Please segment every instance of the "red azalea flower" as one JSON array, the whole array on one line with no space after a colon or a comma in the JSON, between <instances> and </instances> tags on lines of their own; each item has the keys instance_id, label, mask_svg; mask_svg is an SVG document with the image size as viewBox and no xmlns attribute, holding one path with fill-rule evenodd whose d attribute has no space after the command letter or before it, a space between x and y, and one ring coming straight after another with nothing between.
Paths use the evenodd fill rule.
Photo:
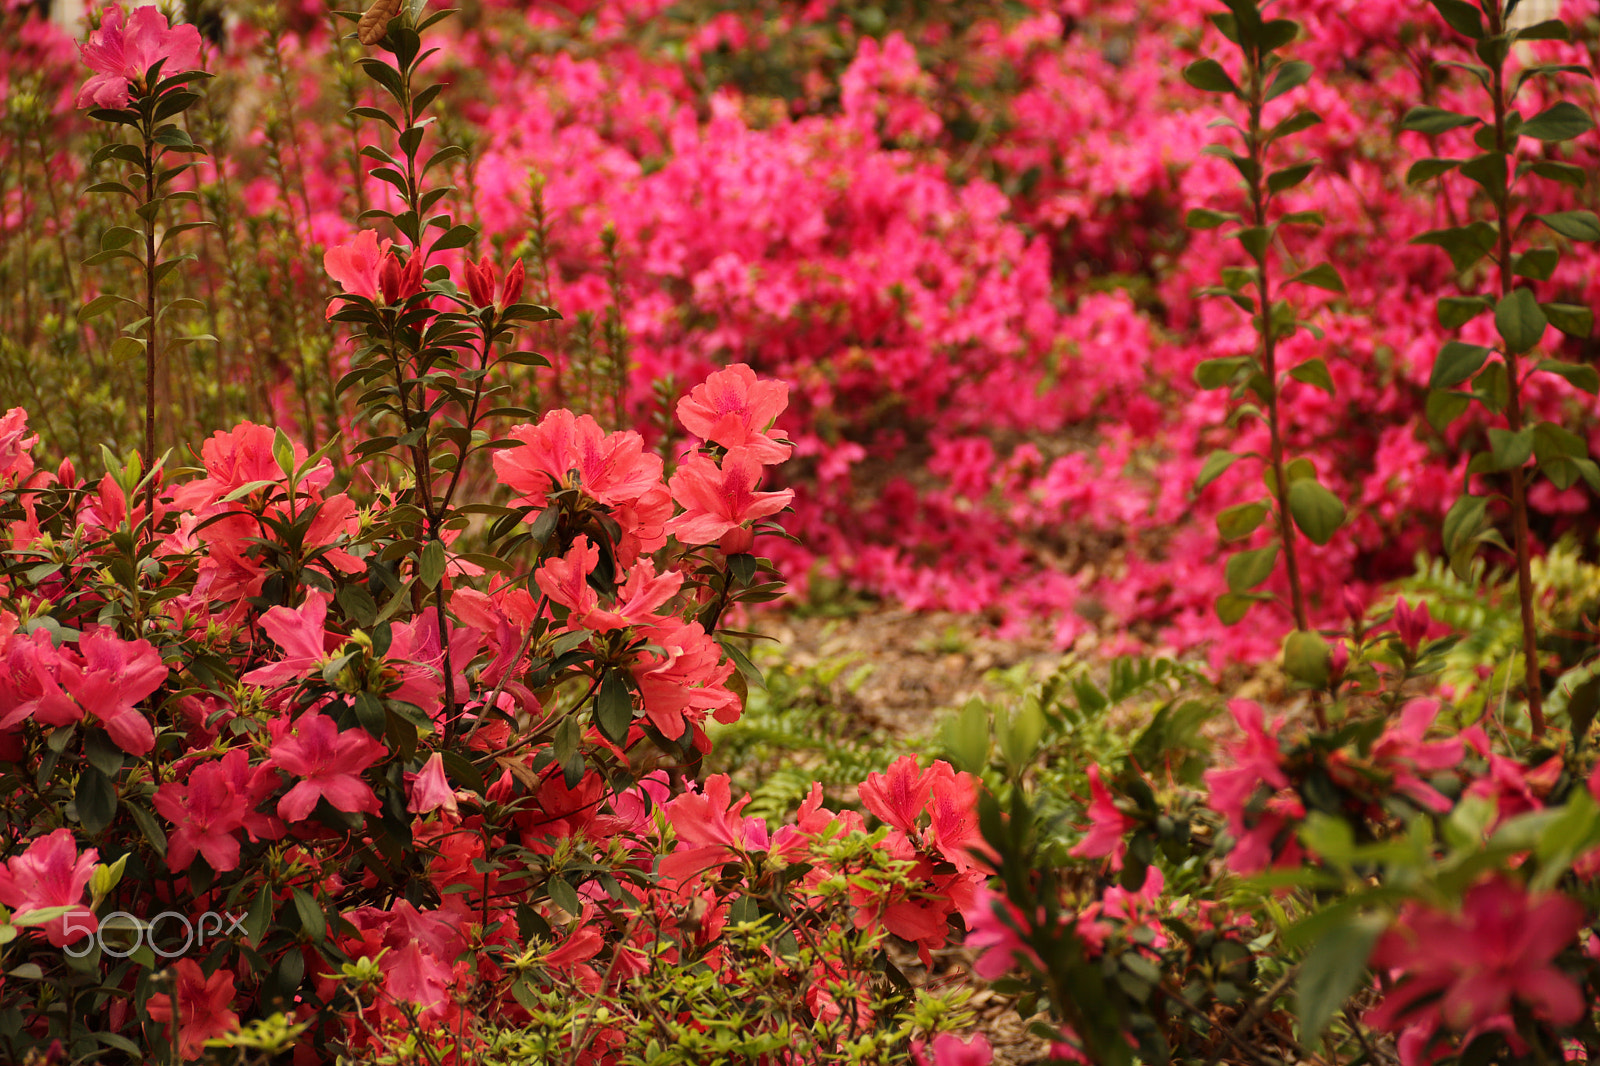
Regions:
<instances>
[{"instance_id":1,"label":"red azalea flower","mask_svg":"<svg viewBox=\"0 0 1600 1066\"><path fill-rule=\"evenodd\" d=\"M180 1056L185 1060L199 1058L204 1050L205 1041L235 1031L240 1025L238 1015L229 1008L235 999L234 976L229 970L221 969L207 977L194 960L182 957L173 966L176 977L179 1011L178 1047ZM173 1017L172 997L168 992L150 996L147 1005L149 1016L157 1022L170 1023Z\"/></svg>"}]
</instances>

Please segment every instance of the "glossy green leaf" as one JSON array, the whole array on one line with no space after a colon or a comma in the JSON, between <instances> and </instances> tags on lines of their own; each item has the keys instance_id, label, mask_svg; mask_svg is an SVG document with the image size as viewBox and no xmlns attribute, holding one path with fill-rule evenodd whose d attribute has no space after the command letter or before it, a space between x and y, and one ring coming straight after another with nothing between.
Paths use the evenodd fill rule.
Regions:
<instances>
[{"instance_id":1,"label":"glossy green leaf","mask_svg":"<svg viewBox=\"0 0 1600 1066\"><path fill-rule=\"evenodd\" d=\"M1495 316L1496 328L1509 351L1519 354L1533 348L1541 340L1549 322L1531 290L1524 288L1517 288L1502 298L1496 307Z\"/></svg>"},{"instance_id":2,"label":"glossy green leaf","mask_svg":"<svg viewBox=\"0 0 1600 1066\"><path fill-rule=\"evenodd\" d=\"M1452 341L1445 344L1436 360L1429 384L1431 389L1449 389L1468 380L1482 368L1492 351L1487 347Z\"/></svg>"}]
</instances>

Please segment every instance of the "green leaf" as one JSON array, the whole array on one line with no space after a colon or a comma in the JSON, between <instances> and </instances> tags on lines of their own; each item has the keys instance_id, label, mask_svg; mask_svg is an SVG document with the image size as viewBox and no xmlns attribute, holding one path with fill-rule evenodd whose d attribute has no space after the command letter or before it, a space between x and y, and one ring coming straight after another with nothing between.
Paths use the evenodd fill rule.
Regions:
<instances>
[{"instance_id":1,"label":"green leaf","mask_svg":"<svg viewBox=\"0 0 1600 1066\"><path fill-rule=\"evenodd\" d=\"M1480 124L1481 119L1430 106L1420 106L1410 109L1403 119L1401 129L1434 135L1465 126Z\"/></svg>"},{"instance_id":2,"label":"green leaf","mask_svg":"<svg viewBox=\"0 0 1600 1066\"><path fill-rule=\"evenodd\" d=\"M1388 925L1384 918L1368 914L1352 914L1319 939L1306 957L1296 983L1297 1012L1300 1020L1300 1041L1308 1051L1316 1047L1328 1025L1361 983L1367 970L1367 963L1378 940Z\"/></svg>"},{"instance_id":3,"label":"green leaf","mask_svg":"<svg viewBox=\"0 0 1600 1066\"><path fill-rule=\"evenodd\" d=\"M1212 452L1203 465L1201 470L1195 481L1194 488L1196 492L1204 488L1218 478L1240 458L1238 454L1223 450L1217 450Z\"/></svg>"},{"instance_id":4,"label":"green leaf","mask_svg":"<svg viewBox=\"0 0 1600 1066\"><path fill-rule=\"evenodd\" d=\"M326 917L312 896L301 888L295 887L290 891L301 928L312 941L319 943L325 939L327 931Z\"/></svg>"},{"instance_id":5,"label":"green leaf","mask_svg":"<svg viewBox=\"0 0 1600 1066\"><path fill-rule=\"evenodd\" d=\"M434 242L431 248L435 252L465 247L477 236L477 231L474 227L466 225L457 225L452 227L443 235Z\"/></svg>"},{"instance_id":6,"label":"green leaf","mask_svg":"<svg viewBox=\"0 0 1600 1066\"><path fill-rule=\"evenodd\" d=\"M1237 624L1246 615L1250 608L1263 597L1258 594L1246 593L1228 593L1218 598L1215 604L1215 611L1220 621L1225 625L1231 626Z\"/></svg>"},{"instance_id":7,"label":"green leaf","mask_svg":"<svg viewBox=\"0 0 1600 1066\"><path fill-rule=\"evenodd\" d=\"M1186 225L1192 229L1207 230L1214 229L1231 222L1236 223L1240 221L1240 216L1234 213L1219 212L1202 208L1193 208L1186 215Z\"/></svg>"},{"instance_id":8,"label":"green leaf","mask_svg":"<svg viewBox=\"0 0 1600 1066\"><path fill-rule=\"evenodd\" d=\"M1289 485L1288 494L1289 510L1297 526L1317 545L1326 545L1345 520L1345 507L1337 497L1315 480L1307 478L1294 481Z\"/></svg>"},{"instance_id":9,"label":"green leaf","mask_svg":"<svg viewBox=\"0 0 1600 1066\"><path fill-rule=\"evenodd\" d=\"M1526 121L1517 131L1519 135L1547 142L1565 141L1581 135L1594 127L1594 122L1585 111L1568 101L1560 101Z\"/></svg>"},{"instance_id":10,"label":"green leaf","mask_svg":"<svg viewBox=\"0 0 1600 1066\"><path fill-rule=\"evenodd\" d=\"M1441 158L1424 158L1412 164L1406 173L1405 180L1408 185L1415 185L1435 178L1460 166L1462 161L1457 159Z\"/></svg>"},{"instance_id":11,"label":"green leaf","mask_svg":"<svg viewBox=\"0 0 1600 1066\"><path fill-rule=\"evenodd\" d=\"M119 302L125 301L125 298L115 294L103 294L87 302L77 313L78 322L83 323L105 312Z\"/></svg>"},{"instance_id":12,"label":"green leaf","mask_svg":"<svg viewBox=\"0 0 1600 1066\"><path fill-rule=\"evenodd\" d=\"M1497 237L1496 228L1485 222L1479 221L1468 225L1426 232L1412 239L1410 243L1442 247L1450 256L1456 272L1463 272L1476 263L1494 247Z\"/></svg>"},{"instance_id":13,"label":"green leaf","mask_svg":"<svg viewBox=\"0 0 1600 1066\"><path fill-rule=\"evenodd\" d=\"M1300 86L1307 82L1313 73L1313 67L1309 63L1299 60L1289 60L1280 66L1273 77L1264 97L1265 101L1271 101Z\"/></svg>"},{"instance_id":14,"label":"green leaf","mask_svg":"<svg viewBox=\"0 0 1600 1066\"><path fill-rule=\"evenodd\" d=\"M1492 196L1496 196L1507 184L1507 167L1505 155L1495 152L1489 152L1472 158L1461 165L1460 173L1476 183Z\"/></svg>"},{"instance_id":15,"label":"green leaf","mask_svg":"<svg viewBox=\"0 0 1600 1066\"><path fill-rule=\"evenodd\" d=\"M1254 362L1249 357L1228 357L1203 361L1195 369L1194 380L1201 389L1209 390L1229 386L1242 368Z\"/></svg>"},{"instance_id":16,"label":"green leaf","mask_svg":"<svg viewBox=\"0 0 1600 1066\"><path fill-rule=\"evenodd\" d=\"M601 733L616 744L625 743L633 717L633 700L628 682L622 671L613 668L606 671L596 697L594 716Z\"/></svg>"},{"instance_id":17,"label":"green leaf","mask_svg":"<svg viewBox=\"0 0 1600 1066\"><path fill-rule=\"evenodd\" d=\"M1585 306L1551 302L1540 305L1550 323L1563 333L1579 339L1588 339L1592 333L1594 320L1593 310Z\"/></svg>"},{"instance_id":18,"label":"green leaf","mask_svg":"<svg viewBox=\"0 0 1600 1066\"><path fill-rule=\"evenodd\" d=\"M1319 388L1330 396L1335 395L1335 386L1324 361L1320 358L1314 358L1293 368L1289 373L1292 378L1303 383Z\"/></svg>"},{"instance_id":19,"label":"green leaf","mask_svg":"<svg viewBox=\"0 0 1600 1066\"><path fill-rule=\"evenodd\" d=\"M1307 110L1302 110L1281 121L1266 134L1266 141L1270 142L1296 133L1322 122L1321 116L1314 112Z\"/></svg>"},{"instance_id":20,"label":"green leaf","mask_svg":"<svg viewBox=\"0 0 1600 1066\"><path fill-rule=\"evenodd\" d=\"M1560 18L1545 20L1516 32L1518 40L1548 40L1571 41L1571 34L1569 28Z\"/></svg>"},{"instance_id":21,"label":"green leaf","mask_svg":"<svg viewBox=\"0 0 1600 1066\"><path fill-rule=\"evenodd\" d=\"M1236 553L1228 561L1225 568L1226 581L1230 592L1246 592L1260 585L1271 576L1277 560L1278 546L1273 544L1260 549Z\"/></svg>"},{"instance_id":22,"label":"green leaf","mask_svg":"<svg viewBox=\"0 0 1600 1066\"><path fill-rule=\"evenodd\" d=\"M1286 675L1315 689L1326 688L1330 677L1330 649L1321 635L1313 631L1297 630L1288 635L1283 645L1282 666Z\"/></svg>"},{"instance_id":23,"label":"green leaf","mask_svg":"<svg viewBox=\"0 0 1600 1066\"><path fill-rule=\"evenodd\" d=\"M1538 281L1549 280L1559 262L1559 252L1550 248L1540 248L1512 256L1512 271L1514 275Z\"/></svg>"},{"instance_id":24,"label":"green leaf","mask_svg":"<svg viewBox=\"0 0 1600 1066\"><path fill-rule=\"evenodd\" d=\"M1583 168L1570 164L1547 159L1532 163L1528 168L1532 173L1567 185L1575 189L1582 190L1587 184L1587 173Z\"/></svg>"},{"instance_id":25,"label":"green leaf","mask_svg":"<svg viewBox=\"0 0 1600 1066\"><path fill-rule=\"evenodd\" d=\"M1452 340L1444 345L1435 363L1429 382L1430 389L1448 389L1468 380L1480 370L1493 349Z\"/></svg>"},{"instance_id":26,"label":"green leaf","mask_svg":"<svg viewBox=\"0 0 1600 1066\"><path fill-rule=\"evenodd\" d=\"M1288 283L1298 282L1339 294L1346 294L1346 289L1337 271L1331 264L1324 262L1301 272L1290 278Z\"/></svg>"},{"instance_id":27,"label":"green leaf","mask_svg":"<svg viewBox=\"0 0 1600 1066\"><path fill-rule=\"evenodd\" d=\"M1215 59L1205 58L1188 65L1183 71L1184 80L1191 86L1203 91L1238 95L1237 85L1220 64Z\"/></svg>"},{"instance_id":28,"label":"green leaf","mask_svg":"<svg viewBox=\"0 0 1600 1066\"><path fill-rule=\"evenodd\" d=\"M1600 241L1600 220L1593 212L1582 210L1575 210L1535 215L1539 220L1559 234L1571 240L1588 242Z\"/></svg>"},{"instance_id":29,"label":"green leaf","mask_svg":"<svg viewBox=\"0 0 1600 1066\"><path fill-rule=\"evenodd\" d=\"M1477 8L1464 0L1429 0L1444 20L1451 28L1473 40L1481 40L1485 34L1481 16Z\"/></svg>"},{"instance_id":30,"label":"green leaf","mask_svg":"<svg viewBox=\"0 0 1600 1066\"><path fill-rule=\"evenodd\" d=\"M437 586L445 571L447 558L444 546L441 541L436 539L430 541L422 551L419 561L419 579L425 588L433 588Z\"/></svg>"},{"instance_id":31,"label":"green leaf","mask_svg":"<svg viewBox=\"0 0 1600 1066\"><path fill-rule=\"evenodd\" d=\"M1495 310L1495 322L1497 330L1509 351L1519 354L1533 348L1541 339L1549 323L1531 290L1524 288L1517 288L1501 299Z\"/></svg>"},{"instance_id":32,"label":"green leaf","mask_svg":"<svg viewBox=\"0 0 1600 1066\"><path fill-rule=\"evenodd\" d=\"M1537 364L1536 369L1562 377L1575 387L1593 396L1600 392L1600 374L1594 367L1584 364L1572 364L1547 358Z\"/></svg>"},{"instance_id":33,"label":"green leaf","mask_svg":"<svg viewBox=\"0 0 1600 1066\"><path fill-rule=\"evenodd\" d=\"M1470 396L1466 393L1437 389L1430 389L1425 405L1425 416L1430 426L1442 433L1452 422L1466 412L1470 404Z\"/></svg>"},{"instance_id":34,"label":"green leaf","mask_svg":"<svg viewBox=\"0 0 1600 1066\"><path fill-rule=\"evenodd\" d=\"M1471 296L1469 297L1444 297L1439 300L1437 306L1437 317L1441 327L1450 330L1458 328L1493 306L1492 301L1486 296Z\"/></svg>"},{"instance_id":35,"label":"green leaf","mask_svg":"<svg viewBox=\"0 0 1600 1066\"><path fill-rule=\"evenodd\" d=\"M1532 456L1533 444L1533 427L1526 427L1515 434L1506 429L1492 428L1488 431L1491 446L1492 470L1503 471L1520 467Z\"/></svg>"},{"instance_id":36,"label":"green leaf","mask_svg":"<svg viewBox=\"0 0 1600 1066\"><path fill-rule=\"evenodd\" d=\"M1239 505L1220 512L1216 519L1217 528L1220 536L1226 541L1238 540L1252 533L1265 519L1269 511L1268 505L1258 501Z\"/></svg>"},{"instance_id":37,"label":"green leaf","mask_svg":"<svg viewBox=\"0 0 1600 1066\"><path fill-rule=\"evenodd\" d=\"M82 771L75 790L74 801L79 821L86 833L96 836L110 825L115 816L119 804L115 785L112 779L93 766L88 766Z\"/></svg>"}]
</instances>

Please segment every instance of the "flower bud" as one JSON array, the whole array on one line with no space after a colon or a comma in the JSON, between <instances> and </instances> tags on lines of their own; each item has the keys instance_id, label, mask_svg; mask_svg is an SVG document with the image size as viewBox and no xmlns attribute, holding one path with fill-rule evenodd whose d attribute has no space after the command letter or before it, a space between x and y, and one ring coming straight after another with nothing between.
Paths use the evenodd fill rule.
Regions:
<instances>
[{"instance_id":1,"label":"flower bud","mask_svg":"<svg viewBox=\"0 0 1600 1066\"><path fill-rule=\"evenodd\" d=\"M1402 597L1397 602L1394 614L1396 631L1403 644L1414 653L1426 636L1431 624L1431 620L1426 602L1420 603L1415 609Z\"/></svg>"},{"instance_id":2,"label":"flower bud","mask_svg":"<svg viewBox=\"0 0 1600 1066\"><path fill-rule=\"evenodd\" d=\"M521 259L519 257L510 269L501 290L501 307L509 306L518 302L521 298L524 288L525 270Z\"/></svg>"},{"instance_id":3,"label":"flower bud","mask_svg":"<svg viewBox=\"0 0 1600 1066\"><path fill-rule=\"evenodd\" d=\"M75 467L70 458L66 458L59 464L56 476L59 484L66 487L74 487L77 481Z\"/></svg>"},{"instance_id":4,"label":"flower bud","mask_svg":"<svg viewBox=\"0 0 1600 1066\"><path fill-rule=\"evenodd\" d=\"M1342 640L1336 640L1332 646L1329 658L1329 666L1330 682L1335 685L1341 682L1349 664L1350 656L1348 645Z\"/></svg>"},{"instance_id":5,"label":"flower bud","mask_svg":"<svg viewBox=\"0 0 1600 1066\"><path fill-rule=\"evenodd\" d=\"M467 261L465 270L468 293L475 305L481 307L493 306L495 299L495 289L498 281L495 270L486 255L477 265Z\"/></svg>"},{"instance_id":6,"label":"flower bud","mask_svg":"<svg viewBox=\"0 0 1600 1066\"><path fill-rule=\"evenodd\" d=\"M422 266L420 258L415 255L403 262L392 251L385 255L379 274L380 291L386 304L397 304L422 290Z\"/></svg>"},{"instance_id":7,"label":"flower bud","mask_svg":"<svg viewBox=\"0 0 1600 1066\"><path fill-rule=\"evenodd\" d=\"M719 542L719 547L724 555L734 555L749 552L753 546L754 534L750 529L743 527L735 527L724 533Z\"/></svg>"},{"instance_id":8,"label":"flower bud","mask_svg":"<svg viewBox=\"0 0 1600 1066\"><path fill-rule=\"evenodd\" d=\"M1342 591L1342 599L1344 608L1351 623L1352 630L1358 634L1363 631L1367 610L1366 604L1353 588L1345 586Z\"/></svg>"}]
</instances>

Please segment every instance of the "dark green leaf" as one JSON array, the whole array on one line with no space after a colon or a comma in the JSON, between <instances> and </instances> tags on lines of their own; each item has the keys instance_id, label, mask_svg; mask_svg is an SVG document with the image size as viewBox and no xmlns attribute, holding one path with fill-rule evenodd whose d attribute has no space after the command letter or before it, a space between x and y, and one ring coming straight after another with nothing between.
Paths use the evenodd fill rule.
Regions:
<instances>
[{"instance_id":1,"label":"dark green leaf","mask_svg":"<svg viewBox=\"0 0 1600 1066\"><path fill-rule=\"evenodd\" d=\"M1429 0L1444 20L1451 28L1473 40L1480 40L1484 35L1484 28L1480 13L1473 5L1462 0Z\"/></svg>"},{"instance_id":2,"label":"dark green leaf","mask_svg":"<svg viewBox=\"0 0 1600 1066\"><path fill-rule=\"evenodd\" d=\"M1344 294L1346 290L1343 282L1337 271L1331 264L1322 263L1305 270L1290 278L1288 283L1298 282L1339 294Z\"/></svg>"},{"instance_id":3,"label":"dark green leaf","mask_svg":"<svg viewBox=\"0 0 1600 1066\"><path fill-rule=\"evenodd\" d=\"M1437 177L1460 166L1462 161L1457 159L1439 158L1424 158L1411 165L1405 177L1406 184L1418 184Z\"/></svg>"},{"instance_id":4,"label":"dark green leaf","mask_svg":"<svg viewBox=\"0 0 1600 1066\"><path fill-rule=\"evenodd\" d=\"M1585 306L1560 303L1545 303L1540 305L1550 323L1563 333L1579 339L1588 339L1593 331L1594 318L1593 311Z\"/></svg>"},{"instance_id":5,"label":"dark green leaf","mask_svg":"<svg viewBox=\"0 0 1600 1066\"><path fill-rule=\"evenodd\" d=\"M1411 109L1402 120L1402 129L1432 135L1438 134L1465 126L1478 124L1482 121L1470 115L1465 115L1430 106L1419 106Z\"/></svg>"},{"instance_id":6,"label":"dark green leaf","mask_svg":"<svg viewBox=\"0 0 1600 1066\"><path fill-rule=\"evenodd\" d=\"M1593 128L1594 124L1588 113L1568 101L1560 101L1525 122L1518 131L1519 135L1547 142L1559 142L1579 136Z\"/></svg>"},{"instance_id":7,"label":"dark green leaf","mask_svg":"<svg viewBox=\"0 0 1600 1066\"><path fill-rule=\"evenodd\" d=\"M1310 63L1299 60L1290 60L1280 66L1270 82L1264 99L1270 101L1277 98L1308 81L1314 71Z\"/></svg>"},{"instance_id":8,"label":"dark green leaf","mask_svg":"<svg viewBox=\"0 0 1600 1066\"><path fill-rule=\"evenodd\" d=\"M1519 354L1533 348L1541 339L1549 323L1531 290L1519 287L1501 299L1495 310L1495 322L1497 330L1509 351Z\"/></svg>"},{"instance_id":9,"label":"dark green leaf","mask_svg":"<svg viewBox=\"0 0 1600 1066\"><path fill-rule=\"evenodd\" d=\"M1296 524L1306 536L1318 545L1325 545L1344 522L1345 510L1343 503L1328 490L1312 479L1306 478L1291 482L1288 492L1289 510Z\"/></svg>"},{"instance_id":10,"label":"dark green leaf","mask_svg":"<svg viewBox=\"0 0 1600 1066\"><path fill-rule=\"evenodd\" d=\"M1572 364L1550 359L1539 361L1536 369L1561 376L1575 387L1592 395L1600 393L1600 374L1594 367L1584 364Z\"/></svg>"},{"instance_id":11,"label":"dark green leaf","mask_svg":"<svg viewBox=\"0 0 1600 1066\"><path fill-rule=\"evenodd\" d=\"M625 743L633 715L633 701L630 686L624 674L615 668L606 670L595 701L594 719L602 734L616 744Z\"/></svg>"},{"instance_id":12,"label":"dark green leaf","mask_svg":"<svg viewBox=\"0 0 1600 1066\"><path fill-rule=\"evenodd\" d=\"M1429 384L1431 389L1448 389L1468 380L1481 369L1492 350L1483 346L1467 344L1463 342L1452 341L1445 344L1436 360Z\"/></svg>"},{"instance_id":13,"label":"dark green leaf","mask_svg":"<svg viewBox=\"0 0 1600 1066\"><path fill-rule=\"evenodd\" d=\"M1557 233L1572 240L1589 242L1600 240L1600 220L1593 212L1582 210L1575 210L1536 215L1536 217Z\"/></svg>"},{"instance_id":14,"label":"dark green leaf","mask_svg":"<svg viewBox=\"0 0 1600 1066\"><path fill-rule=\"evenodd\" d=\"M1196 61L1183 69L1184 80L1192 87L1209 92L1238 94L1238 89L1233 80L1216 60L1207 58Z\"/></svg>"}]
</instances>

